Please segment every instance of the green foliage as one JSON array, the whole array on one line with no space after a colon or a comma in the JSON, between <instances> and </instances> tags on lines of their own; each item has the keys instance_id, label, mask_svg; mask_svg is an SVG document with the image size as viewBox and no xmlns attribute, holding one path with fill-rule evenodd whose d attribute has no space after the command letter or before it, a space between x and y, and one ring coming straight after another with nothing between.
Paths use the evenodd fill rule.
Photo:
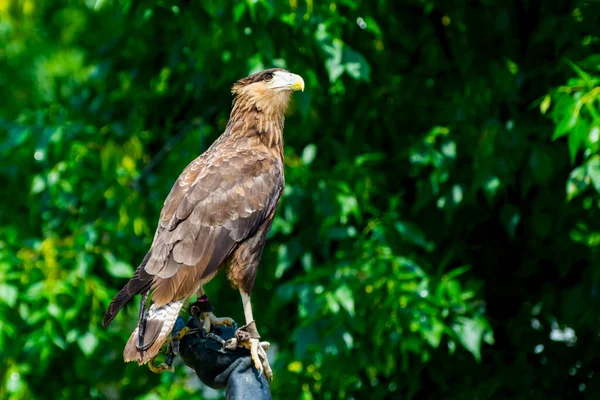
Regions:
<instances>
[{"instance_id":1,"label":"green foliage","mask_svg":"<svg viewBox=\"0 0 600 400\"><path fill-rule=\"evenodd\" d=\"M597 379L599 262L600 226L600 5L580 0L540 4L529 2L372 1L220 0L202 2L109 0L80 2L0 1L0 183L0 399L59 398L186 398L204 393L193 373L179 363L176 374L157 375L122 361L121 351L136 322L136 304L127 307L106 331L99 326L105 307L149 248L160 207L178 173L222 132L227 121L231 102L229 87L238 78L270 66L284 67L305 77L306 92L295 94L286 123L286 190L264 253L253 298L260 335L274 344L274 398L525 398L529 399L596 398L600 390ZM221 275L206 288L220 315L243 321L240 298Z\"/></svg>"}]
</instances>

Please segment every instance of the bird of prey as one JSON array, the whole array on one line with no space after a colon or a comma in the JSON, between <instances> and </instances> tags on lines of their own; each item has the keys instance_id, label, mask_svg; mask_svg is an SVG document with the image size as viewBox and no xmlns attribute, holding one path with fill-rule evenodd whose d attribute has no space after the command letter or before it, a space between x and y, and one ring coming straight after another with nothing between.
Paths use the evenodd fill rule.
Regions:
<instances>
[{"instance_id":1,"label":"bird of prey","mask_svg":"<svg viewBox=\"0 0 600 400\"><path fill-rule=\"evenodd\" d=\"M238 80L232 87L233 101L229 121L223 134L202 154L187 166L176 181L164 203L151 247L132 277L110 303L103 320L103 326L107 327L123 306L135 295L142 294L138 324L125 346L124 357L126 362L137 361L140 365L152 361L169 338L176 319L185 300L197 293L198 299L205 298L203 288L221 269L225 269L230 283L240 291L246 322L246 336L240 334L240 344L249 349L256 368L271 378L272 374L266 355L267 342L259 342L252 311L250 297L267 234L270 229L284 186L283 133L285 112L292 92L304 89L304 81L300 76L275 67ZM210 324L233 324L231 318L218 318L211 313L204 313L203 326L210 330ZM150 294L150 303L145 305Z\"/></svg>"}]
</instances>

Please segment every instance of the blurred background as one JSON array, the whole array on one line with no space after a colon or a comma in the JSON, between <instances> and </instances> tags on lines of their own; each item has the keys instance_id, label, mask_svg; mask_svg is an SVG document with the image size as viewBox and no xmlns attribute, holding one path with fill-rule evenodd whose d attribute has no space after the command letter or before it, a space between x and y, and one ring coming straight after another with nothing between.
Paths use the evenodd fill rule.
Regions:
<instances>
[{"instance_id":1,"label":"blurred background","mask_svg":"<svg viewBox=\"0 0 600 400\"><path fill-rule=\"evenodd\" d=\"M70 1L0 0L0 399L178 399L223 397L223 392L206 391L189 369L178 362L175 374L157 374L122 361L122 349L137 320L137 302L127 307L106 331L100 322L107 303L130 276L149 247L163 201L180 171L223 131L229 116L233 81L267 67L284 67L305 77L306 91L295 95L285 124L286 188L260 268L253 296L255 314L262 337L275 345L273 395L283 399L597 399L600 395L600 268L600 2L587 0L534 1L352 0ZM220 274L206 289L219 315L243 321L241 300Z\"/></svg>"}]
</instances>

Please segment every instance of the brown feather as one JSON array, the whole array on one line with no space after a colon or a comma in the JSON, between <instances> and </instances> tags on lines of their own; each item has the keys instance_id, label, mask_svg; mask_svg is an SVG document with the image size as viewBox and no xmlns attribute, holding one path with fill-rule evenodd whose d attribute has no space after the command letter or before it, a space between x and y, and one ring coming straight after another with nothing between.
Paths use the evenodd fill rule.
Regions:
<instances>
[{"instance_id":1,"label":"brown feather","mask_svg":"<svg viewBox=\"0 0 600 400\"><path fill-rule=\"evenodd\" d=\"M162 307L157 307L154 302L146 311L143 319L130 337L124 349L123 357L126 362L132 361L136 361L141 364L145 363L158 354L164 342L170 334L184 301L176 301Z\"/></svg>"},{"instance_id":2,"label":"brown feather","mask_svg":"<svg viewBox=\"0 0 600 400\"><path fill-rule=\"evenodd\" d=\"M124 304L135 294L150 290L152 294L152 304L141 319L138 327L126 345L124 356L127 361L145 362L158 352L172 327L171 322L162 324L162 314L155 310L173 310L194 293L200 284L209 281L223 265L230 265L228 276L233 286L241 287L249 293L253 286L259 261L283 188L283 138L284 114L291 93L285 90L267 90L262 82L266 74L284 70L273 69L239 80L232 88L234 98L230 119L224 133L212 144L208 150L189 164L180 175L165 200L151 248L132 278L111 303L103 321L107 326ZM168 314L170 322L174 315Z\"/></svg>"},{"instance_id":3,"label":"brown feather","mask_svg":"<svg viewBox=\"0 0 600 400\"><path fill-rule=\"evenodd\" d=\"M122 307L135 295L149 290L152 283L153 277L145 271L144 267L151 257L152 251L149 251L146 255L142 262L135 272L133 276L130 280L118 293L113 299L109 305L103 319L103 327L106 328L116 316Z\"/></svg>"}]
</instances>

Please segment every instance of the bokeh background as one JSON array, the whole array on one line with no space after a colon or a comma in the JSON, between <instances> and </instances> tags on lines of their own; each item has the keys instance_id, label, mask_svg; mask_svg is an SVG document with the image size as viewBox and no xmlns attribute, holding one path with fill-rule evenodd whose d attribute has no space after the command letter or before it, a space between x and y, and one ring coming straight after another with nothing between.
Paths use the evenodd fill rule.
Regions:
<instances>
[{"instance_id":1,"label":"bokeh background","mask_svg":"<svg viewBox=\"0 0 600 400\"><path fill-rule=\"evenodd\" d=\"M187 368L179 363L175 374L157 375L122 361L121 351L137 319L137 304L129 305L106 331L100 325L105 307L143 257L150 244L162 203L179 172L225 129L231 102L230 87L235 80L267 67L281 66L305 77L306 91L295 95L285 124L286 189L261 265L254 293L255 314L262 337L275 344L273 396L284 399L597 399L600 395L600 265L600 2L588 0L472 0L468 1L420 0L214 0L210 1L144 0L0 0L0 399L177 399L221 397L223 392L206 392ZM240 297L220 275L206 288L220 315L243 321Z\"/></svg>"}]
</instances>

